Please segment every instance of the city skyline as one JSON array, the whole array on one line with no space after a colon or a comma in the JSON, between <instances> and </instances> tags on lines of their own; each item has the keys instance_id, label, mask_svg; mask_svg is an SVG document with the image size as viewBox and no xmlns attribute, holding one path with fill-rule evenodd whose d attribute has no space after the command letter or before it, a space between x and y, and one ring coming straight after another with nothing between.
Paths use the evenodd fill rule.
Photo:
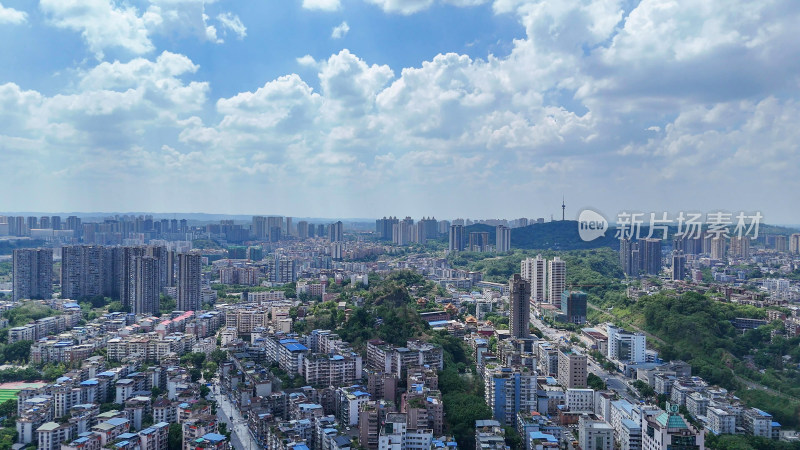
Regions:
<instances>
[{"instance_id":1,"label":"city skyline","mask_svg":"<svg viewBox=\"0 0 800 450\"><path fill-rule=\"evenodd\" d=\"M761 211L768 224L800 224L790 207L800 186L796 173L799 102L800 44L794 31L800 8L792 1L695 3L652 0L539 3L521 0L429 0L406 2L391 0L312 0L261 3L143 0L127 2L96 0L80 7L70 2L3 0L0 4L0 184L3 210L95 211L106 210L215 211L228 214L274 211L287 216L380 217L396 213L450 217L560 217L559 204L565 195L568 213L590 206L610 215L621 209L647 211Z\"/></svg>"}]
</instances>

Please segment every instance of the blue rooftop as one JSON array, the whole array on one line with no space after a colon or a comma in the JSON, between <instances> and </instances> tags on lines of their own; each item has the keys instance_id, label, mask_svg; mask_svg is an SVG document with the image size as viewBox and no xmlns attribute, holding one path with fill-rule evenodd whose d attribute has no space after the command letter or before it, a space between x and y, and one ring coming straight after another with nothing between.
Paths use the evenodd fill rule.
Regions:
<instances>
[{"instance_id":1,"label":"blue rooftop","mask_svg":"<svg viewBox=\"0 0 800 450\"><path fill-rule=\"evenodd\" d=\"M225 436L217 433L206 433L208 434L202 436L202 439L204 439L211 442L220 442L226 440Z\"/></svg>"},{"instance_id":2,"label":"blue rooftop","mask_svg":"<svg viewBox=\"0 0 800 450\"><path fill-rule=\"evenodd\" d=\"M129 420L124 418L113 418L106 421L106 422L114 426L117 426L122 425L129 422Z\"/></svg>"},{"instance_id":3,"label":"blue rooftop","mask_svg":"<svg viewBox=\"0 0 800 450\"><path fill-rule=\"evenodd\" d=\"M630 430L636 429L640 429L641 428L637 423L632 420L628 419L622 419L621 424L625 427Z\"/></svg>"},{"instance_id":4,"label":"blue rooftop","mask_svg":"<svg viewBox=\"0 0 800 450\"><path fill-rule=\"evenodd\" d=\"M557 443L558 439L554 436L550 434L543 433L539 431L529 432L529 438L535 440L545 440L549 442L552 442Z\"/></svg>"},{"instance_id":5,"label":"blue rooftop","mask_svg":"<svg viewBox=\"0 0 800 450\"><path fill-rule=\"evenodd\" d=\"M303 351L309 350L308 349L308 348L301 344L297 343L285 343L287 344L283 344L286 349L292 352Z\"/></svg>"},{"instance_id":6,"label":"blue rooftop","mask_svg":"<svg viewBox=\"0 0 800 450\"><path fill-rule=\"evenodd\" d=\"M354 391L353 394L354 395L359 397L364 396L368 396L370 395L366 392L362 391Z\"/></svg>"}]
</instances>

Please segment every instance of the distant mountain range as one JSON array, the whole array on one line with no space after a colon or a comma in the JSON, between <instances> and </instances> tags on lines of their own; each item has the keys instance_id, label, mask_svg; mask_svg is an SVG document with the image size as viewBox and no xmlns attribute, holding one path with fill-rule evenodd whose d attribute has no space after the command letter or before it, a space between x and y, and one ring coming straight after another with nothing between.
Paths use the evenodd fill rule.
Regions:
<instances>
[{"instance_id":1,"label":"distant mountain range","mask_svg":"<svg viewBox=\"0 0 800 450\"><path fill-rule=\"evenodd\" d=\"M525 227L513 228L511 232L511 248L526 249L540 249L569 250L588 249L604 247L619 249L619 240L615 237L617 230L616 226L610 225L604 236L588 242L581 240L578 230L578 221L566 220L533 224ZM777 234L786 235L800 232L798 229L771 225L760 225L758 234ZM466 232L488 232L490 244L495 245L496 236L494 226L479 224L474 224L466 227ZM641 229L641 236L646 237L650 228L644 225ZM670 238L677 233L677 227L670 227L668 234ZM658 230L655 237L661 237L662 233Z\"/></svg>"}]
</instances>

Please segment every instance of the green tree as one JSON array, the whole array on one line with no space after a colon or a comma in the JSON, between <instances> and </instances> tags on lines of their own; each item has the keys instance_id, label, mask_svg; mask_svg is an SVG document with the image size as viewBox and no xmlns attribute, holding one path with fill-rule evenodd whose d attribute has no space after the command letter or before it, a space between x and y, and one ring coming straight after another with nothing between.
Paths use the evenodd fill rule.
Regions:
<instances>
[{"instance_id":1,"label":"green tree","mask_svg":"<svg viewBox=\"0 0 800 450\"><path fill-rule=\"evenodd\" d=\"M606 384L603 379L593 373L589 373L587 377L587 381L588 387L596 391L606 390L607 388Z\"/></svg>"},{"instance_id":2,"label":"green tree","mask_svg":"<svg viewBox=\"0 0 800 450\"><path fill-rule=\"evenodd\" d=\"M181 450L182 446L182 441L183 435L182 428L181 424L177 423L173 423L169 425L168 438L168 450ZM220 430L222 425L220 424Z\"/></svg>"},{"instance_id":3,"label":"green tree","mask_svg":"<svg viewBox=\"0 0 800 450\"><path fill-rule=\"evenodd\" d=\"M0 417L8 417L16 414L17 410L17 399L9 399L4 402L0 404Z\"/></svg>"},{"instance_id":4,"label":"green tree","mask_svg":"<svg viewBox=\"0 0 800 450\"><path fill-rule=\"evenodd\" d=\"M524 441L520 435L514 427L508 426L504 427L505 433L505 441L508 446L513 450L520 450L525 448Z\"/></svg>"},{"instance_id":5,"label":"green tree","mask_svg":"<svg viewBox=\"0 0 800 450\"><path fill-rule=\"evenodd\" d=\"M227 354L224 350L216 349L211 352L211 353L209 357L210 360L218 364L218 365L223 363L224 362L228 360Z\"/></svg>"},{"instance_id":6,"label":"green tree","mask_svg":"<svg viewBox=\"0 0 800 450\"><path fill-rule=\"evenodd\" d=\"M128 308L123 305L120 301L112 301L108 306L108 311L111 312L128 312Z\"/></svg>"},{"instance_id":7,"label":"green tree","mask_svg":"<svg viewBox=\"0 0 800 450\"><path fill-rule=\"evenodd\" d=\"M47 381L54 381L60 377L63 376L67 369L65 365L61 364L56 365L54 364L48 364L43 368L42 373L42 378Z\"/></svg>"},{"instance_id":8,"label":"green tree","mask_svg":"<svg viewBox=\"0 0 800 450\"><path fill-rule=\"evenodd\" d=\"M2 350L2 357L4 362L27 362L29 358L31 347L34 341L19 341L14 343L0 346Z\"/></svg>"},{"instance_id":9,"label":"green tree","mask_svg":"<svg viewBox=\"0 0 800 450\"><path fill-rule=\"evenodd\" d=\"M159 311L162 314L169 314L175 310L177 305L176 300L173 298L164 294L160 294Z\"/></svg>"}]
</instances>

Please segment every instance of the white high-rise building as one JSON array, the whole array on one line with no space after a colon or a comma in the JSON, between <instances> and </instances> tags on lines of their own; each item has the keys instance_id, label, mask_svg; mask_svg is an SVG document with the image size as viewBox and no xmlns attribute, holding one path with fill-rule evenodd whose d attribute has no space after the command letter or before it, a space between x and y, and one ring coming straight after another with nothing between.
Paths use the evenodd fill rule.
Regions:
<instances>
[{"instance_id":1,"label":"white high-rise building","mask_svg":"<svg viewBox=\"0 0 800 450\"><path fill-rule=\"evenodd\" d=\"M632 333L611 325L607 325L608 345L608 351L607 355L609 359L620 361L636 363L641 363L646 361L646 336L641 333Z\"/></svg>"},{"instance_id":2,"label":"white high-rise building","mask_svg":"<svg viewBox=\"0 0 800 450\"><path fill-rule=\"evenodd\" d=\"M790 253L796 255L800 254L800 233L795 233L790 236L790 244L789 249Z\"/></svg>"},{"instance_id":3,"label":"white high-rise building","mask_svg":"<svg viewBox=\"0 0 800 450\"><path fill-rule=\"evenodd\" d=\"M527 258L521 262L521 274L522 278L528 280L531 284L531 300L537 303L545 301L547 292L546 287L547 276L546 278L547 268L546 261L540 254L535 258Z\"/></svg>"},{"instance_id":4,"label":"white high-rise building","mask_svg":"<svg viewBox=\"0 0 800 450\"><path fill-rule=\"evenodd\" d=\"M556 257L552 260L548 261L548 267L547 271L548 279L548 302L560 308L562 294L566 287L566 263L558 257Z\"/></svg>"},{"instance_id":5,"label":"white high-rise building","mask_svg":"<svg viewBox=\"0 0 800 450\"><path fill-rule=\"evenodd\" d=\"M455 225L451 225L449 235L449 252L459 252L464 250L464 225L457 225L453 224Z\"/></svg>"},{"instance_id":6,"label":"white high-rise building","mask_svg":"<svg viewBox=\"0 0 800 450\"><path fill-rule=\"evenodd\" d=\"M507 252L511 250L511 229L503 225L498 225L496 228L496 250L498 253Z\"/></svg>"}]
</instances>

